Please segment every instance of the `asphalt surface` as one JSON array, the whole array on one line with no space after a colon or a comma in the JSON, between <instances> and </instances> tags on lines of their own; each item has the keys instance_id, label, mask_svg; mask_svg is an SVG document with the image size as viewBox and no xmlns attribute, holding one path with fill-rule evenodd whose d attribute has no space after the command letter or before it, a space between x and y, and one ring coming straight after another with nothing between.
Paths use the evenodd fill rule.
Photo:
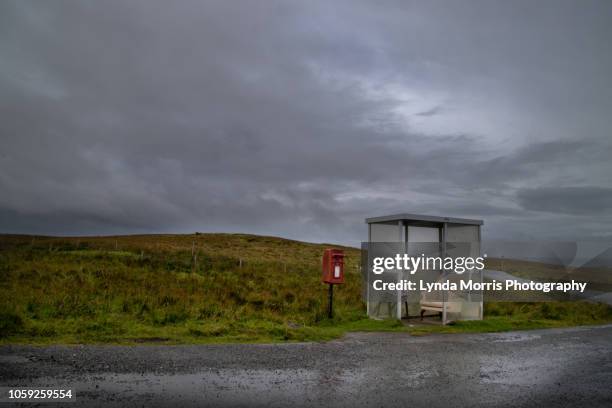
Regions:
<instances>
[{"instance_id":1,"label":"asphalt surface","mask_svg":"<svg viewBox=\"0 0 612 408\"><path fill-rule=\"evenodd\" d=\"M298 406L383 407L391 406L432 407L567 406L612 407L612 325L603 326L489 334L440 335L416 337L403 333L353 333L336 342L264 345L132 346L0 346L0 386L69 387L76 390L77 402L65 404L69 407L84 406L258 406L275 407ZM40 406L59 406L55 402Z\"/></svg>"}]
</instances>

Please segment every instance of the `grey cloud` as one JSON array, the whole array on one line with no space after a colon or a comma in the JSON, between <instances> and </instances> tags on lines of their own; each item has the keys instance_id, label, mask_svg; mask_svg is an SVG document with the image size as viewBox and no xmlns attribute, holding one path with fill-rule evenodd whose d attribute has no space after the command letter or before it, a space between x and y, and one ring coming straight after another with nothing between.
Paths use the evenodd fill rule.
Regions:
<instances>
[{"instance_id":1,"label":"grey cloud","mask_svg":"<svg viewBox=\"0 0 612 408\"><path fill-rule=\"evenodd\" d=\"M417 116L425 116L425 117L429 116L433 116L441 113L444 110L439 106L437 106L432 108L415 114Z\"/></svg>"},{"instance_id":2,"label":"grey cloud","mask_svg":"<svg viewBox=\"0 0 612 408\"><path fill-rule=\"evenodd\" d=\"M609 119L612 61L608 52L610 4L587 2L577 10L574 3L522 4L467 2L459 6L432 2L387 2L375 5L368 2L180 2L132 1L35 3L28 1L4 1L0 11L0 232L89 233L228 231L263 233L307 240L355 243L365 236L363 217L405 211L485 218L487 234L505 236L539 235L544 229L552 237L600 237L610 233L602 219L585 220L591 211L601 215L606 201L584 202L574 199L569 207L547 204L546 194L571 194L565 186L589 185L606 192L611 187Z\"/></svg>"},{"instance_id":3,"label":"grey cloud","mask_svg":"<svg viewBox=\"0 0 612 408\"><path fill-rule=\"evenodd\" d=\"M612 188L590 187L538 187L540 188L523 189L519 190L517 194L519 202L523 208L530 210L579 215L587 215L596 216L602 214L608 214L612 213Z\"/></svg>"}]
</instances>

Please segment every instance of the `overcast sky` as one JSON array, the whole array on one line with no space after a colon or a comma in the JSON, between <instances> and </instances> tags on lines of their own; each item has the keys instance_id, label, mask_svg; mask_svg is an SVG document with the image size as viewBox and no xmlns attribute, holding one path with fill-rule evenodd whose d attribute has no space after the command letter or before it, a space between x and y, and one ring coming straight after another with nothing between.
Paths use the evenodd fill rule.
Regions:
<instances>
[{"instance_id":1,"label":"overcast sky","mask_svg":"<svg viewBox=\"0 0 612 408\"><path fill-rule=\"evenodd\" d=\"M2 1L0 10L0 232L75 234L212 231L269 234L305 240L356 244L367 237L364 217L404 212L485 219L485 238L612 239L612 1L441 2L329 1Z\"/></svg>"}]
</instances>

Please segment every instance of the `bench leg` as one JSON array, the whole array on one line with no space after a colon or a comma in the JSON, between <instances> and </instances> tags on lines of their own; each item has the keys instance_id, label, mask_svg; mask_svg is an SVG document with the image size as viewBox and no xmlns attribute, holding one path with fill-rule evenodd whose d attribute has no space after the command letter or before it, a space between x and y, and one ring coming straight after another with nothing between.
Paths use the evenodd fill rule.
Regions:
<instances>
[{"instance_id":1,"label":"bench leg","mask_svg":"<svg viewBox=\"0 0 612 408\"><path fill-rule=\"evenodd\" d=\"M424 309L421 309L420 313L421 321L423 321L423 318L425 311Z\"/></svg>"}]
</instances>

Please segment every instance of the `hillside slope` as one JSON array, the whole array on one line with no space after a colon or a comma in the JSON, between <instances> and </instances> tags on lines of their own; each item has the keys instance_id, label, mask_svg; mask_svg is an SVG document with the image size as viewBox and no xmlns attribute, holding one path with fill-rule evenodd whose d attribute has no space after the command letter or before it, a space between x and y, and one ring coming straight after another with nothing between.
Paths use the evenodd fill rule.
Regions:
<instances>
[{"instance_id":1,"label":"hillside slope","mask_svg":"<svg viewBox=\"0 0 612 408\"><path fill-rule=\"evenodd\" d=\"M338 337L348 330L400 330L420 334L435 332L496 331L612 322L612 307L581 302L521 303L485 303L485 321L458 322L452 326L432 325L406 328L398 321L377 321L367 319L361 298L360 251L354 248L344 248L346 256L346 283L335 289L333 321L327 318L327 286L320 282L320 257L327 244L313 244L278 238L239 234L192 234L188 235L148 235L64 238L15 235L0 235L0 343L125 343L146 342L191 343L325 340Z\"/></svg>"},{"instance_id":2,"label":"hillside slope","mask_svg":"<svg viewBox=\"0 0 612 408\"><path fill-rule=\"evenodd\" d=\"M227 340L302 340L322 337L316 326L325 326L327 286L320 282L320 256L328 245L306 243L278 238L238 234L191 234L187 235L148 235L64 238L5 235L0 237L0 335L6 339L24 338L45 341L86 342L171 340L213 341L217 338ZM335 325L364 319L358 268L359 250L345 247L347 283L335 291Z\"/></svg>"}]
</instances>

